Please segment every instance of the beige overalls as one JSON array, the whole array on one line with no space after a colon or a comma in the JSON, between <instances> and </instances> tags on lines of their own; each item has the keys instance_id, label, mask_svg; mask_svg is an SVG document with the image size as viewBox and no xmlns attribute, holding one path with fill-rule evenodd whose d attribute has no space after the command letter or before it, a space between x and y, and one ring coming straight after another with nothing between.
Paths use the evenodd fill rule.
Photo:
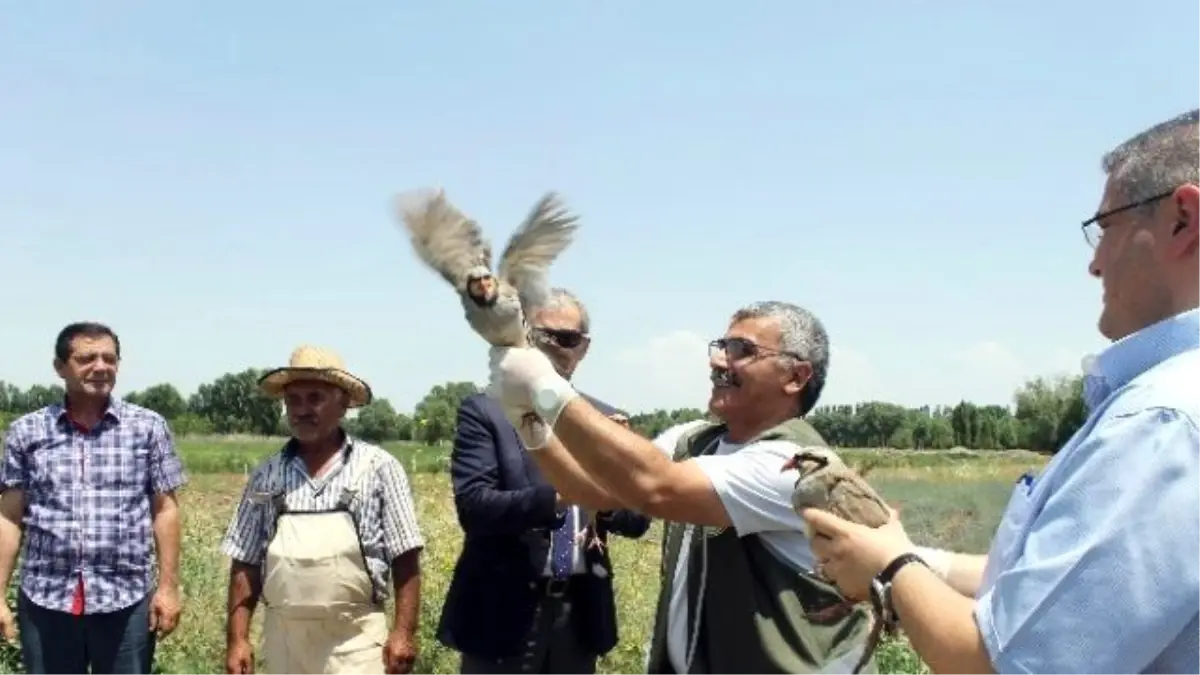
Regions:
<instances>
[{"instance_id":1,"label":"beige overalls","mask_svg":"<svg viewBox=\"0 0 1200 675\"><path fill-rule=\"evenodd\" d=\"M373 585L366 563L352 508L372 467L372 461L359 461L335 509L320 511L298 511L287 509L281 494L275 494L276 524L264 561L262 597L264 604L263 648L267 673L384 673L383 648L388 635L388 624L382 606L375 602Z\"/></svg>"}]
</instances>

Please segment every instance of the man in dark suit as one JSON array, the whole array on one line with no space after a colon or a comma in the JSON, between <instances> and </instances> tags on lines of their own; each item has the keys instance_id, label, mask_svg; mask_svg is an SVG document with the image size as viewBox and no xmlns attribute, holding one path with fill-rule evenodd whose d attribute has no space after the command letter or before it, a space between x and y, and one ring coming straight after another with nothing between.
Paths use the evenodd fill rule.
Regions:
<instances>
[{"instance_id":1,"label":"man in dark suit","mask_svg":"<svg viewBox=\"0 0 1200 675\"><path fill-rule=\"evenodd\" d=\"M613 595L613 570L606 550L609 532L637 539L649 529L650 520L643 515L589 499L586 488L574 493L576 503L559 494L528 456L517 431L494 400L480 393L464 400L457 413L457 431L452 456L452 476L457 514L466 538L446 596L438 628L438 640L462 653L462 673L594 673L598 657L608 652L617 642L616 608ZM551 303L533 317L532 325L540 346L563 376L569 379L589 347L587 309L565 289L553 289ZM596 512L594 535L602 546L586 546L578 535L587 525L587 512ZM588 396L591 403L610 417L620 414L613 408Z\"/></svg>"}]
</instances>

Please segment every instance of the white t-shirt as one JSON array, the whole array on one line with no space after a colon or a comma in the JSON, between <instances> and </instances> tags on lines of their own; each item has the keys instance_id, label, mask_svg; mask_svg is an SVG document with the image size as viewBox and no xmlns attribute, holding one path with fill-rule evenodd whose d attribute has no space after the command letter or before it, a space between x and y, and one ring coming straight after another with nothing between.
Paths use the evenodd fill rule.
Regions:
<instances>
[{"instance_id":1,"label":"white t-shirt","mask_svg":"<svg viewBox=\"0 0 1200 675\"><path fill-rule=\"evenodd\" d=\"M798 570L812 570L816 565L815 557L803 532L803 522L790 503L796 477L794 472L781 472L781 467L800 447L788 441L762 441L748 445L730 443L721 438L714 454L692 459L706 473L729 516L738 537L758 533L763 544L783 560ZM685 673L691 626L687 625L687 585L688 553L694 527L689 525L685 531L670 596L667 633L668 656L676 673ZM671 458L679 439L687 432L706 423L703 419L674 426L661 433L652 443ZM850 673L861 654L861 647L828 664L823 673Z\"/></svg>"}]
</instances>

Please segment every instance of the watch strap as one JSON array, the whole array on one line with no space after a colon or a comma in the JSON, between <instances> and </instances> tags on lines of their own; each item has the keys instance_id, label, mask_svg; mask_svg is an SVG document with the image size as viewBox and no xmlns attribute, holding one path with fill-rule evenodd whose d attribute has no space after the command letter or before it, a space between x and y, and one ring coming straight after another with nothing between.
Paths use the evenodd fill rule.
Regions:
<instances>
[{"instance_id":1,"label":"watch strap","mask_svg":"<svg viewBox=\"0 0 1200 675\"><path fill-rule=\"evenodd\" d=\"M883 585L887 586L891 584L896 573L907 564L912 563L917 563L928 566L922 557L913 552L907 552L898 556L889 563L875 578Z\"/></svg>"},{"instance_id":2,"label":"watch strap","mask_svg":"<svg viewBox=\"0 0 1200 675\"><path fill-rule=\"evenodd\" d=\"M917 563L928 566L924 559L919 555L913 552L906 552L896 557L874 578L870 587L870 599L874 610L882 622L891 629L898 625L899 619L892 602L892 582L894 577L900 569L911 563Z\"/></svg>"}]
</instances>

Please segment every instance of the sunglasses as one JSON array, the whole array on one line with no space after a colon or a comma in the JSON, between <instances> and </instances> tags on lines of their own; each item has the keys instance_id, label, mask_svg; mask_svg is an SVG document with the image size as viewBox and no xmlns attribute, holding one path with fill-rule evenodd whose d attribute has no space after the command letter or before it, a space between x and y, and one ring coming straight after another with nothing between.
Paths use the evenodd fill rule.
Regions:
<instances>
[{"instance_id":1,"label":"sunglasses","mask_svg":"<svg viewBox=\"0 0 1200 675\"><path fill-rule=\"evenodd\" d=\"M584 342L587 336L580 331L572 330L539 328L534 330L538 336L547 341L549 341L562 348L567 349L574 349Z\"/></svg>"},{"instance_id":2,"label":"sunglasses","mask_svg":"<svg viewBox=\"0 0 1200 675\"><path fill-rule=\"evenodd\" d=\"M777 350L761 346L748 339L739 337L726 337L714 340L709 343L709 354L710 358L719 352L724 352L729 361L737 361L762 355L787 355L802 361L808 360L794 352Z\"/></svg>"}]
</instances>

